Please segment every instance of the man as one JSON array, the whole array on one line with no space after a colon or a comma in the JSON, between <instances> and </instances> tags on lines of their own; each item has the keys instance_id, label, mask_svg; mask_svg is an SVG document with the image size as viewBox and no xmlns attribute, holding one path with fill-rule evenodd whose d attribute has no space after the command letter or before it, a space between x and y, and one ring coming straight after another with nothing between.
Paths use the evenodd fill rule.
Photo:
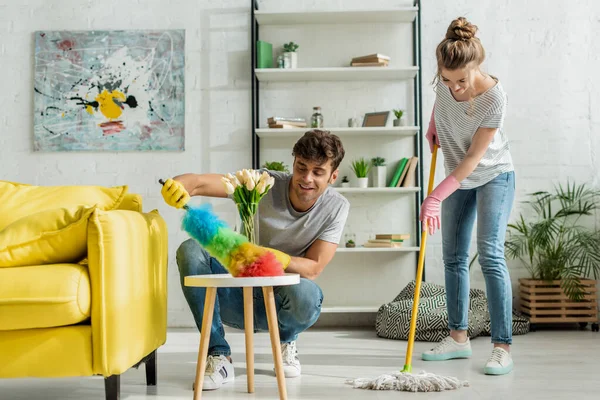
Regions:
<instances>
[{"instance_id":1,"label":"man","mask_svg":"<svg viewBox=\"0 0 600 400\"><path fill-rule=\"evenodd\" d=\"M327 131L310 130L293 147L293 174L268 171L276 182L259 204L259 225L260 245L278 250L291 256L286 272L297 273L301 276L300 285L274 287L285 376L289 378L300 376L301 368L296 349L297 336L316 322L320 314L323 297L322 291L314 281L334 256L350 209L348 201L336 191L328 187L336 181L339 172L338 168L345 154L340 138ZM240 329L244 328L243 307L243 292L241 288L218 288L215 306L203 390L219 389L223 383L234 381L234 369L232 364L230 347L225 339L223 324ZM227 273L226 269L213 258L194 239L187 239L178 249L177 258L182 288L197 325L201 330L205 293L205 288L184 287L184 277L190 275ZM228 197L219 174L184 174L168 180L163 187L163 196L168 204L180 208L193 196ZM262 291L257 287L254 291L255 319L255 330L268 330Z\"/></svg>"}]
</instances>

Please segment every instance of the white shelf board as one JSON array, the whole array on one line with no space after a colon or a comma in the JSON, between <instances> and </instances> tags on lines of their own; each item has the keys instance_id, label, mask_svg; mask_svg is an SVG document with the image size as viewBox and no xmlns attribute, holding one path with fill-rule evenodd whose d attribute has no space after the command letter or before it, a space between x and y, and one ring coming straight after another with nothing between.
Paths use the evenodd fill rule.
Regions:
<instances>
[{"instance_id":1,"label":"white shelf board","mask_svg":"<svg viewBox=\"0 0 600 400\"><path fill-rule=\"evenodd\" d=\"M342 306L338 307L333 305L332 307L323 307L321 311L324 313L376 313L380 308L376 306Z\"/></svg>"},{"instance_id":2,"label":"white shelf board","mask_svg":"<svg viewBox=\"0 0 600 400\"><path fill-rule=\"evenodd\" d=\"M351 187L347 188L341 187L333 187L333 189L341 193L358 194L370 194L374 193L395 194L404 194L415 193L421 190L419 187L373 187L363 188Z\"/></svg>"},{"instance_id":3,"label":"white shelf board","mask_svg":"<svg viewBox=\"0 0 600 400\"><path fill-rule=\"evenodd\" d=\"M338 136L355 137L361 137L370 135L389 136L408 137L416 135L419 130L419 126L405 126L401 127L370 127L346 128L342 127L330 128L327 127L323 128ZM266 128L256 129L257 136L261 138L280 138L291 137L296 138L312 128L308 127L303 128Z\"/></svg>"},{"instance_id":4,"label":"white shelf board","mask_svg":"<svg viewBox=\"0 0 600 400\"><path fill-rule=\"evenodd\" d=\"M302 68L289 69L275 68L261 68L255 69L257 79L262 82L291 82L314 81L376 81L409 80L415 77L419 67L415 66L409 66L405 67L356 67Z\"/></svg>"},{"instance_id":5,"label":"white shelf board","mask_svg":"<svg viewBox=\"0 0 600 400\"><path fill-rule=\"evenodd\" d=\"M349 253L360 252L417 252L421 249L418 247L411 247L385 248L375 248L363 247L359 246L354 248L338 247L336 252L345 252Z\"/></svg>"},{"instance_id":6,"label":"white shelf board","mask_svg":"<svg viewBox=\"0 0 600 400\"><path fill-rule=\"evenodd\" d=\"M314 24L344 24L367 23L409 23L414 21L419 7L407 7L398 9L362 10L326 11L308 11L286 12L272 12L256 11L255 16L259 25L291 25Z\"/></svg>"}]
</instances>

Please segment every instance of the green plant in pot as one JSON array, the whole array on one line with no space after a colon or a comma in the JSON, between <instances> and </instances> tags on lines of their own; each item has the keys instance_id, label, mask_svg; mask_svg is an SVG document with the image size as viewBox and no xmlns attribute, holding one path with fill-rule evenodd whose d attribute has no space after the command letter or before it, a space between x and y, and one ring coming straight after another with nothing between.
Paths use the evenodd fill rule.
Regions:
<instances>
[{"instance_id":1,"label":"green plant in pot","mask_svg":"<svg viewBox=\"0 0 600 400\"><path fill-rule=\"evenodd\" d=\"M406 119L404 119L402 118L404 114L404 110L398 109L393 109L393 112L396 118L393 122L393 126L405 126L406 124Z\"/></svg>"},{"instance_id":2,"label":"green plant in pot","mask_svg":"<svg viewBox=\"0 0 600 400\"><path fill-rule=\"evenodd\" d=\"M363 188L368 187L368 175L371 168L371 164L366 159L362 158L352 161L352 169L356 176L358 181L358 187Z\"/></svg>"},{"instance_id":3,"label":"green plant in pot","mask_svg":"<svg viewBox=\"0 0 600 400\"><path fill-rule=\"evenodd\" d=\"M263 168L274 171L279 171L287 173L290 173L288 166L286 165L282 162L277 161L274 161L270 162L266 162L263 166Z\"/></svg>"},{"instance_id":4,"label":"green plant in pot","mask_svg":"<svg viewBox=\"0 0 600 400\"><path fill-rule=\"evenodd\" d=\"M349 181L347 176L344 176L341 182L341 186L344 187L349 187L350 185Z\"/></svg>"},{"instance_id":5,"label":"green plant in pot","mask_svg":"<svg viewBox=\"0 0 600 400\"><path fill-rule=\"evenodd\" d=\"M292 41L283 45L283 52L284 62L285 68L297 68L297 53L296 51L300 46Z\"/></svg>"},{"instance_id":6,"label":"green plant in pot","mask_svg":"<svg viewBox=\"0 0 600 400\"><path fill-rule=\"evenodd\" d=\"M386 185L387 170L385 158L380 157L376 157L371 159L373 175L373 187L385 187Z\"/></svg>"},{"instance_id":7,"label":"green plant in pot","mask_svg":"<svg viewBox=\"0 0 600 400\"><path fill-rule=\"evenodd\" d=\"M566 187L558 184L552 192L544 191L532 193L525 203L536 216L528 220L521 214L515 223L510 224L505 243L506 254L508 258L521 260L531 275L531 280L535 280L558 284L570 300L576 302L585 300L586 278L597 280L600 275L600 231L583 225L593 226L595 213L599 206L600 192L592 189L583 184L567 183ZM521 287L526 280L521 280Z\"/></svg>"}]
</instances>

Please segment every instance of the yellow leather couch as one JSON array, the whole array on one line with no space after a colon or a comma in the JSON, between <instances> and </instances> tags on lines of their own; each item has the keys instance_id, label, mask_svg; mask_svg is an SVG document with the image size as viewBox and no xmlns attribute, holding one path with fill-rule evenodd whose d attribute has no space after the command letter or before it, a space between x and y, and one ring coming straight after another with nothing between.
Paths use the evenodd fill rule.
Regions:
<instances>
[{"instance_id":1,"label":"yellow leather couch","mask_svg":"<svg viewBox=\"0 0 600 400\"><path fill-rule=\"evenodd\" d=\"M167 226L156 210L148 213L142 212L142 201L140 195L128 193L127 185L109 188L94 186L38 186L0 181L0 378L105 376L106 399L116 399L119 395L119 376L130 368L145 363L147 384L156 384L156 349L166 341L167 299Z\"/></svg>"}]
</instances>

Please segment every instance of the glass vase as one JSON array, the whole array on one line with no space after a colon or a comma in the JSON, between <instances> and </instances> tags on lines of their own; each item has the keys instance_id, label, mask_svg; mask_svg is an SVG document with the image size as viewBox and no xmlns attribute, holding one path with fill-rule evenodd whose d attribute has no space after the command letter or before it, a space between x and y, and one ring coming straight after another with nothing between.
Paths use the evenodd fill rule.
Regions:
<instances>
[{"instance_id":1,"label":"glass vase","mask_svg":"<svg viewBox=\"0 0 600 400\"><path fill-rule=\"evenodd\" d=\"M258 203L236 203L237 210L236 223L236 231L245 236L248 240L250 242L257 245L259 244L259 220Z\"/></svg>"}]
</instances>

